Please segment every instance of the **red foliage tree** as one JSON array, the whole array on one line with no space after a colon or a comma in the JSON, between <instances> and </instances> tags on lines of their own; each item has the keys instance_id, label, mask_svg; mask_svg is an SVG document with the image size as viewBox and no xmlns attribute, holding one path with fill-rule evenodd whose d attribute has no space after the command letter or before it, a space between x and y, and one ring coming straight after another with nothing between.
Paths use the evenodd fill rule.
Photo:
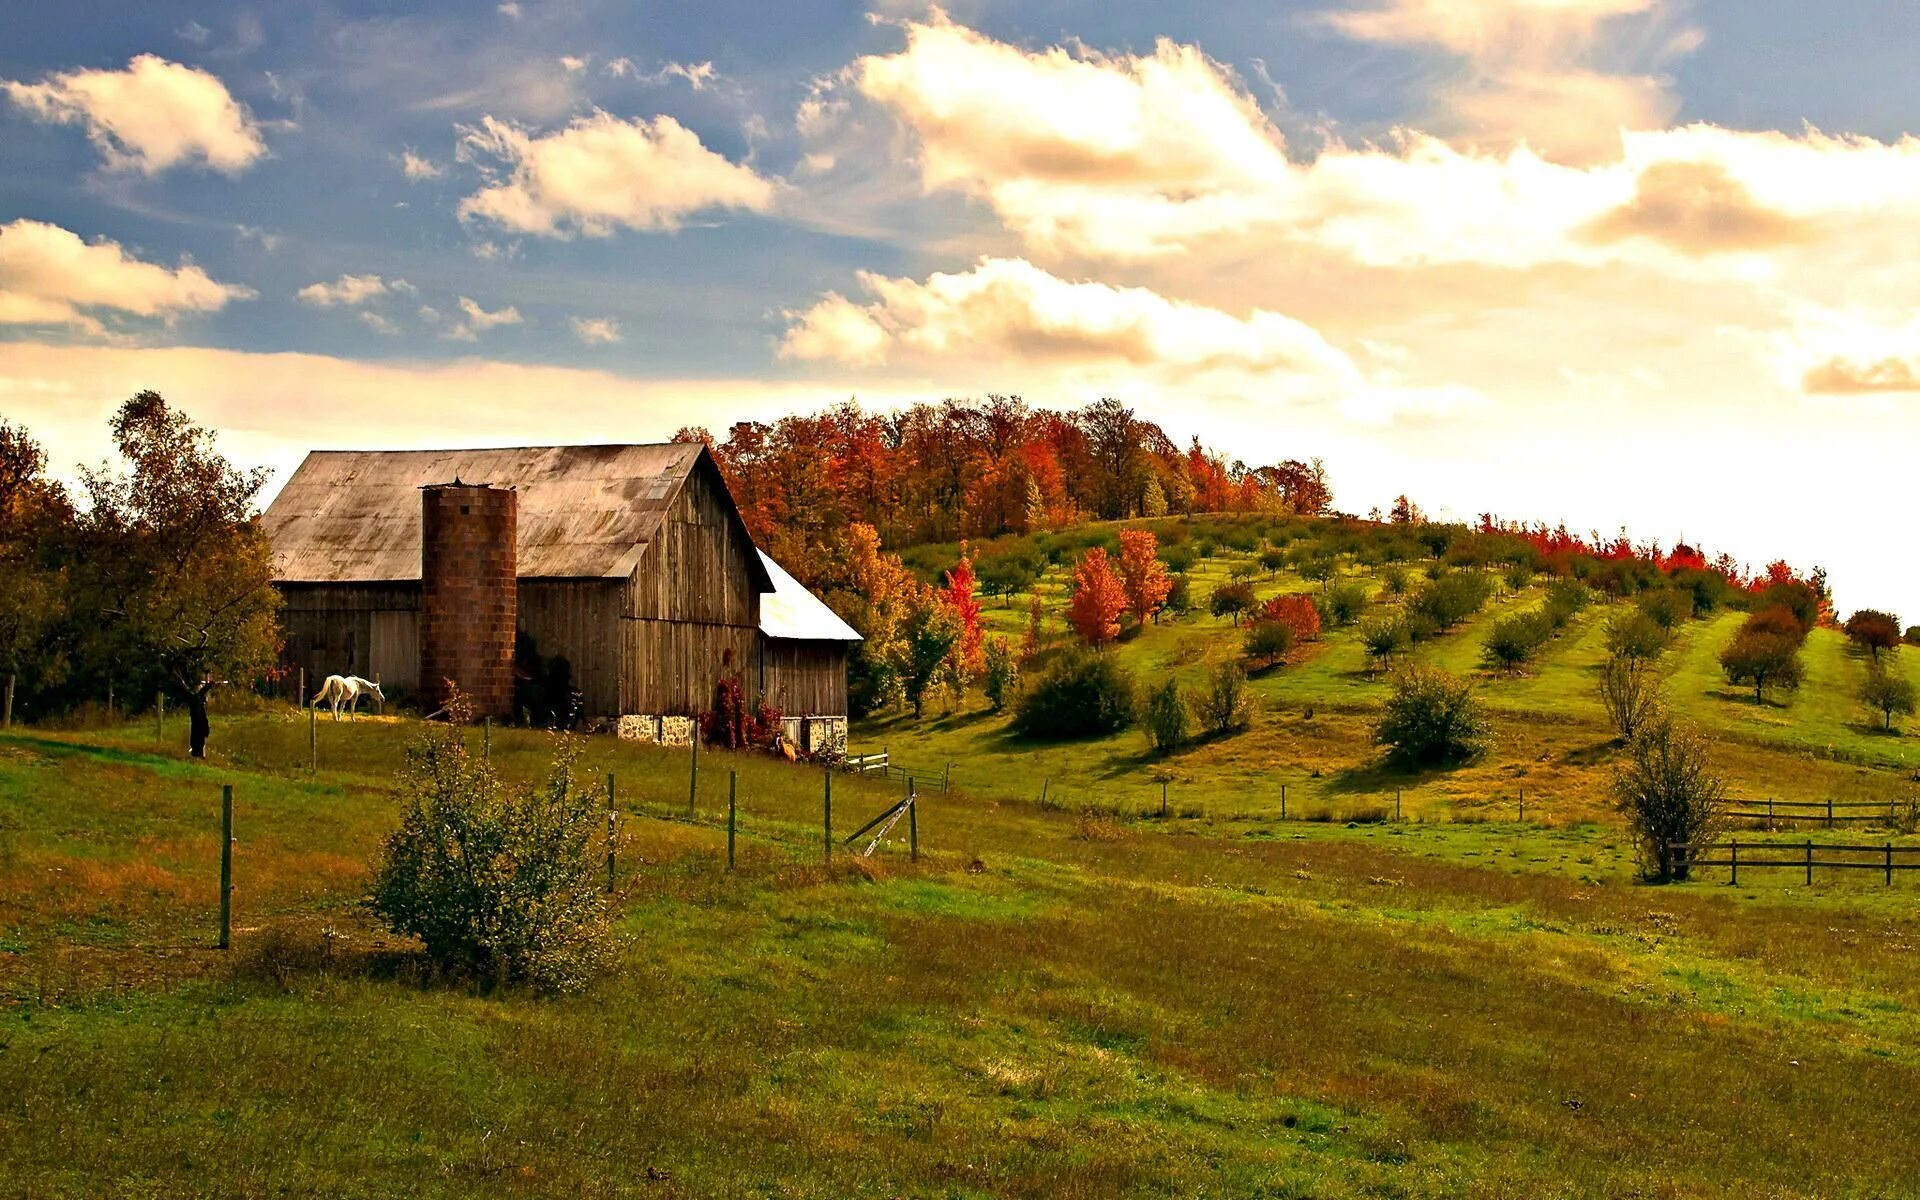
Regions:
<instances>
[{"instance_id":1,"label":"red foliage tree","mask_svg":"<svg viewBox=\"0 0 1920 1200\"><path fill-rule=\"evenodd\" d=\"M1277 622L1287 627L1291 632L1296 645L1317 639L1321 630L1321 620L1319 612L1311 598L1303 594L1286 594L1271 598L1262 605L1258 616L1259 620Z\"/></svg>"},{"instance_id":2,"label":"red foliage tree","mask_svg":"<svg viewBox=\"0 0 1920 1200\"><path fill-rule=\"evenodd\" d=\"M1096 647L1107 645L1119 636L1120 630L1119 617L1128 609L1124 585L1113 569L1106 549L1097 546L1087 550L1074 571L1074 589L1067 613L1069 622L1085 641Z\"/></svg>"},{"instance_id":3,"label":"red foliage tree","mask_svg":"<svg viewBox=\"0 0 1920 1200\"><path fill-rule=\"evenodd\" d=\"M957 618L960 631L953 653L956 677L963 681L978 677L984 667L984 639L981 617L982 607L976 595L976 579L971 556L963 542L959 562L947 574L943 600Z\"/></svg>"}]
</instances>

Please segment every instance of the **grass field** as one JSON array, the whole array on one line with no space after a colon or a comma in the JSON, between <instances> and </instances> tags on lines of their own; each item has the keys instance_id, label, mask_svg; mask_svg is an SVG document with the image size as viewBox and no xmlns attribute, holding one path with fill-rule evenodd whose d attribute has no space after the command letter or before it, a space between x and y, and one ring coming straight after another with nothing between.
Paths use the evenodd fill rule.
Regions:
<instances>
[{"instance_id":1,"label":"grass field","mask_svg":"<svg viewBox=\"0 0 1920 1200\"><path fill-rule=\"evenodd\" d=\"M921 863L891 841L873 858L821 864L821 773L761 758L704 757L694 822L686 820L687 755L594 741L588 770L615 773L622 811L618 966L586 994L555 1000L434 979L360 909L370 863L394 816L386 786L408 729L397 719L320 726L322 771L305 775L306 723L271 711L217 722L213 763L187 764L147 726L0 737L0 1191L33 1196L329 1195L990 1196L1892 1196L1917 1194L1910 1133L1920 1113L1920 880L1766 878L1636 887L1620 828L1600 821L1277 822L1255 805L1138 821L996 797L966 787L924 799ZM236 949L211 950L215 924L218 789L236 790ZM845 831L892 800L892 786L836 779L836 826ZM491 751L509 774L532 774L545 759L543 735L496 730ZM725 771L739 771L741 867L724 870ZM1301 759L1343 752L1273 724L1262 745L1302 742Z\"/></svg>"}]
</instances>

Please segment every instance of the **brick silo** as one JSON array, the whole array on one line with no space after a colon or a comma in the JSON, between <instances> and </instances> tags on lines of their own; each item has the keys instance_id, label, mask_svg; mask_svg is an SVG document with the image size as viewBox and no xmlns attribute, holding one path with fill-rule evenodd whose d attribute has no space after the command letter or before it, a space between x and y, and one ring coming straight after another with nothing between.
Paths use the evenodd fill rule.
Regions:
<instances>
[{"instance_id":1,"label":"brick silo","mask_svg":"<svg viewBox=\"0 0 1920 1200\"><path fill-rule=\"evenodd\" d=\"M474 717L506 717L512 714L517 598L516 557L517 494L512 490L455 481L422 487L422 598L419 682L427 705L435 709L447 703L449 679L469 697Z\"/></svg>"}]
</instances>

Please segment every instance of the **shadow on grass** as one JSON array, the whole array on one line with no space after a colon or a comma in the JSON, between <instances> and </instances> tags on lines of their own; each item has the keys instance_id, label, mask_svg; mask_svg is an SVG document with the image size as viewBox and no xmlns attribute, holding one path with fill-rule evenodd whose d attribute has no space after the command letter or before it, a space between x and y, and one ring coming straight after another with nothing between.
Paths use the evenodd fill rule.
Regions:
<instances>
[{"instance_id":1,"label":"shadow on grass","mask_svg":"<svg viewBox=\"0 0 1920 1200\"><path fill-rule=\"evenodd\" d=\"M1789 706L1784 702L1770 698L1757 701L1752 693L1744 690L1731 690L1723 688L1706 691L1705 695L1711 698L1743 705L1747 707L1777 710L1784 710Z\"/></svg>"},{"instance_id":2,"label":"shadow on grass","mask_svg":"<svg viewBox=\"0 0 1920 1200\"><path fill-rule=\"evenodd\" d=\"M1336 795L1375 794L1396 789L1409 790L1434 782L1462 764L1442 765L1424 765L1402 764L1382 755L1360 765L1338 771L1326 777L1325 790Z\"/></svg>"}]
</instances>

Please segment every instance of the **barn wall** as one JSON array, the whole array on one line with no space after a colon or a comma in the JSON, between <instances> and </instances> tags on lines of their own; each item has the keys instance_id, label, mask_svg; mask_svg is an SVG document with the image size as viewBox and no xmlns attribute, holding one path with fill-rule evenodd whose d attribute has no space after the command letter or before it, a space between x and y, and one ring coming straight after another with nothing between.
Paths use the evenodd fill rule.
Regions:
<instances>
[{"instance_id":1,"label":"barn wall","mask_svg":"<svg viewBox=\"0 0 1920 1200\"><path fill-rule=\"evenodd\" d=\"M281 623L284 640L283 661L297 670L306 669L309 697L328 674L349 674L378 679L390 695L413 691L418 685L418 624L421 591L417 581L385 584L279 584L282 600Z\"/></svg>"},{"instance_id":2,"label":"barn wall","mask_svg":"<svg viewBox=\"0 0 1920 1200\"><path fill-rule=\"evenodd\" d=\"M760 641L758 687L763 700L789 716L845 716L847 712L847 648L845 642L801 641L763 637Z\"/></svg>"},{"instance_id":3,"label":"barn wall","mask_svg":"<svg viewBox=\"0 0 1920 1200\"><path fill-rule=\"evenodd\" d=\"M618 715L622 710L619 688L620 678L623 582L618 580L522 580L519 585L519 626L543 658L565 657L569 662L574 688L582 694L586 719Z\"/></svg>"},{"instance_id":4,"label":"barn wall","mask_svg":"<svg viewBox=\"0 0 1920 1200\"><path fill-rule=\"evenodd\" d=\"M722 675L737 669L752 686L760 599L754 580L755 550L729 513L716 470L702 468L691 472L626 584L621 634L620 712L638 714L685 714L710 707L715 687Z\"/></svg>"}]
</instances>

